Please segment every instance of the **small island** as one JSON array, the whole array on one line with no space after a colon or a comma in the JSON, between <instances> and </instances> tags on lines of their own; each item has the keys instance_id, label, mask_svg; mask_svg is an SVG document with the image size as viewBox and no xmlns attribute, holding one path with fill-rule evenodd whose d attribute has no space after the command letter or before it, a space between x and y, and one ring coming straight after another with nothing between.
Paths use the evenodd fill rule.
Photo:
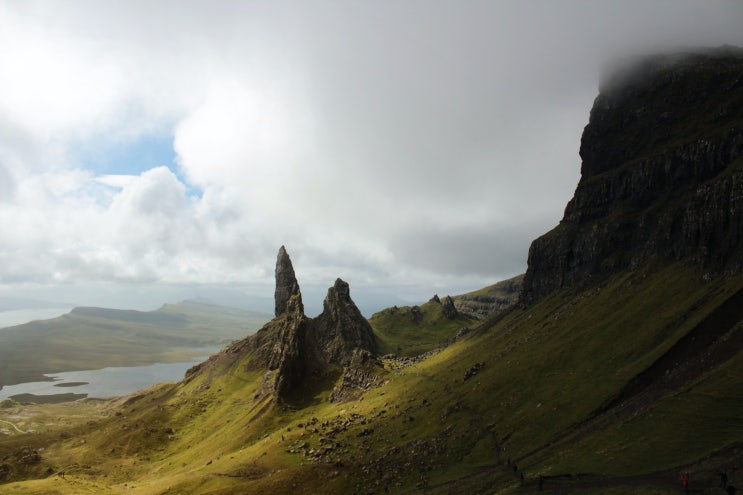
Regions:
<instances>
[{"instance_id":1,"label":"small island","mask_svg":"<svg viewBox=\"0 0 743 495\"><path fill-rule=\"evenodd\" d=\"M90 384L87 382L77 381L79 382L66 382L53 385L56 387L76 387Z\"/></svg>"}]
</instances>

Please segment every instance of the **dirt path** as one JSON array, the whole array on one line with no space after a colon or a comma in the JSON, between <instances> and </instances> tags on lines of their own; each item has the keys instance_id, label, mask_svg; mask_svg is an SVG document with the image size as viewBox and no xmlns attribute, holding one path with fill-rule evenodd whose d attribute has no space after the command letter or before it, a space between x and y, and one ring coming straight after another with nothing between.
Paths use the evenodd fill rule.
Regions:
<instances>
[{"instance_id":1,"label":"dirt path","mask_svg":"<svg viewBox=\"0 0 743 495\"><path fill-rule=\"evenodd\" d=\"M24 431L18 428L15 424L8 421L0 420L0 423L4 423L9 425L13 427L17 432L24 434L29 433L26 431Z\"/></svg>"}]
</instances>

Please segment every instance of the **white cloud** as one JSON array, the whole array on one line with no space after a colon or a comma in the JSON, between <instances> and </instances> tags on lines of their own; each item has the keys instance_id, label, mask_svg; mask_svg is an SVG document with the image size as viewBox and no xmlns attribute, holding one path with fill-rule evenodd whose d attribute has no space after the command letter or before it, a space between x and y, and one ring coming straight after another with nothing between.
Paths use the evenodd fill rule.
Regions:
<instances>
[{"instance_id":1,"label":"white cloud","mask_svg":"<svg viewBox=\"0 0 743 495\"><path fill-rule=\"evenodd\" d=\"M120 89L117 83L123 78L118 68L105 54L105 47L98 47L87 40L78 38L68 31L61 31L34 23L32 19L17 16L0 6L0 22L4 28L0 32L0 64L3 68L3 76L0 80L0 91L3 95L0 105L0 109L6 117L22 128L32 130L40 137L48 139L62 133L61 139L70 139L82 126L99 125L106 120L111 109L119 103Z\"/></svg>"},{"instance_id":2,"label":"white cloud","mask_svg":"<svg viewBox=\"0 0 743 495\"><path fill-rule=\"evenodd\" d=\"M301 283L313 287L331 283L335 276L408 294L429 289L488 283L523 270L528 241L556 223L578 180L580 135L597 89L598 71L607 57L657 46L743 43L743 6L737 2L692 0L528 2L306 2L49 2L0 2L0 223L13 226L12 235L0 235L0 283L76 283L98 280L185 284L270 284L276 248L284 243L292 254ZM179 171L162 167L126 175L108 175L106 170L85 170L75 160L78 147L132 141L151 133L173 136Z\"/></svg>"},{"instance_id":3,"label":"white cloud","mask_svg":"<svg viewBox=\"0 0 743 495\"><path fill-rule=\"evenodd\" d=\"M281 91L280 82L272 81L237 80L228 76L211 84L206 93L203 103L190 112L176 127L174 147L180 158L180 163L190 181L202 187L214 185L223 187L239 183L253 194L258 194L266 188L270 189L278 182L285 182L291 179L292 169L306 153L311 131L306 113L300 102L288 101L294 95L289 91Z\"/></svg>"},{"instance_id":4,"label":"white cloud","mask_svg":"<svg viewBox=\"0 0 743 495\"><path fill-rule=\"evenodd\" d=\"M122 188L127 186L131 184L135 179L135 177L131 175L115 174L108 174L95 177L94 180L97 183L109 186L115 188Z\"/></svg>"}]
</instances>

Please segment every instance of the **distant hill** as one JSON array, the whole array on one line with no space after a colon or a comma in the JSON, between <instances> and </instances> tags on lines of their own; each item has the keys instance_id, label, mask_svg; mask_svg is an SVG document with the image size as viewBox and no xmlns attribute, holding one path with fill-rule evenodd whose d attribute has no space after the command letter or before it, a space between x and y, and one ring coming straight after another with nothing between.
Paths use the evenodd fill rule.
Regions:
<instances>
[{"instance_id":1,"label":"distant hill","mask_svg":"<svg viewBox=\"0 0 743 495\"><path fill-rule=\"evenodd\" d=\"M483 320L517 304L522 286L523 274L478 290L455 296L447 296L442 299L436 294L425 304L406 306L394 306L375 313L369 320L379 340L381 352L395 354L402 356L415 356L446 345L456 337L481 324Z\"/></svg>"},{"instance_id":2,"label":"distant hill","mask_svg":"<svg viewBox=\"0 0 743 495\"><path fill-rule=\"evenodd\" d=\"M455 306L459 312L481 319L486 318L496 311L505 309L518 302L524 275L522 274L481 289L457 296L452 296Z\"/></svg>"},{"instance_id":3,"label":"distant hill","mask_svg":"<svg viewBox=\"0 0 743 495\"><path fill-rule=\"evenodd\" d=\"M369 321L377 336L380 343L380 352L385 353L396 354L402 356L415 356L442 346L449 340L456 336L458 332L473 325L476 321L474 317L456 312L447 315L441 300L435 295L431 300L421 305L393 307L385 309L374 314Z\"/></svg>"},{"instance_id":4,"label":"distant hill","mask_svg":"<svg viewBox=\"0 0 743 495\"><path fill-rule=\"evenodd\" d=\"M182 361L200 353L194 349L221 346L252 333L272 316L267 314L192 301L185 301L178 304L167 304L155 311L148 312L90 307L79 307L60 317L32 322L3 329L0 333L0 386L42 380L44 373L83 370L114 366L133 366L164 362Z\"/></svg>"}]
</instances>

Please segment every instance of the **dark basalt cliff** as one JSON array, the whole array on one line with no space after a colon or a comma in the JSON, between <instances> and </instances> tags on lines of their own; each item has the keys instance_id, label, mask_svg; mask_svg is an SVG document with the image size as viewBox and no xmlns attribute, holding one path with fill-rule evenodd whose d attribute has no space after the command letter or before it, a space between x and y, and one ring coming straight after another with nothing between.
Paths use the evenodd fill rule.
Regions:
<instances>
[{"instance_id":1,"label":"dark basalt cliff","mask_svg":"<svg viewBox=\"0 0 743 495\"><path fill-rule=\"evenodd\" d=\"M701 268L707 278L737 272L743 268L743 251L740 246L743 229L743 49L721 48L682 55L648 57L627 65L603 81L582 137L580 152L582 159L581 179L559 226L531 243L521 299L528 304L560 288L580 288L620 271L659 258L683 260Z\"/></svg>"},{"instance_id":2,"label":"dark basalt cliff","mask_svg":"<svg viewBox=\"0 0 743 495\"><path fill-rule=\"evenodd\" d=\"M314 319L307 317L304 313L300 290L289 255L282 245L277 257L275 302L276 317L265 325L255 334L233 344L207 362L193 368L187 374L187 379L214 362L227 360L233 362L250 353L248 366L252 369L266 370L258 395L272 394L281 398L286 398L305 385L339 375L345 367L353 367L352 357L363 351L372 356L376 353L377 347L373 330L350 297L349 284L338 278L333 287L329 288L322 313Z\"/></svg>"}]
</instances>

